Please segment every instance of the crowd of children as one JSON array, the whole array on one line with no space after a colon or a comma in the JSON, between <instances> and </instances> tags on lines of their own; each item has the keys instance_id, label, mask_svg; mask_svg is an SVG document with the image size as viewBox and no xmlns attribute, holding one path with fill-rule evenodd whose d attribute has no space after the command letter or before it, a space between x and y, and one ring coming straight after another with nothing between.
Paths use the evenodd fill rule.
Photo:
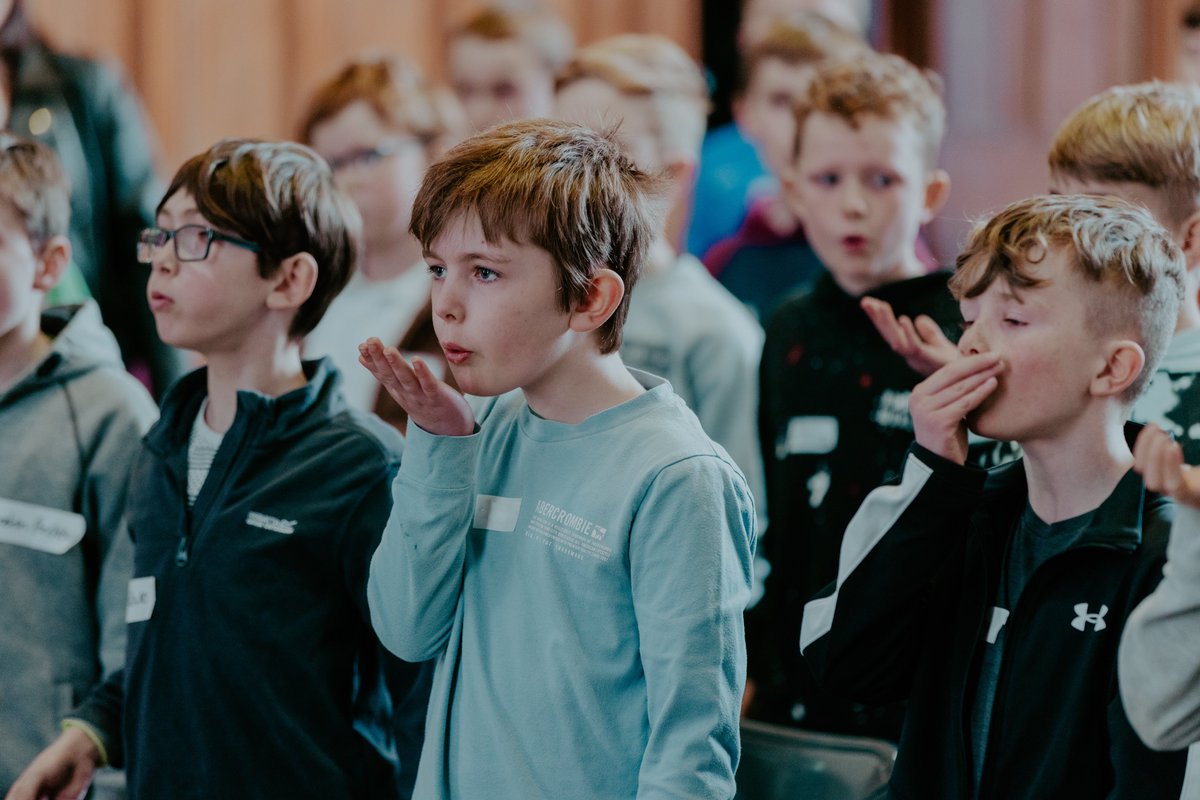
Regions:
<instances>
[{"instance_id":1,"label":"crowd of children","mask_svg":"<svg viewBox=\"0 0 1200 800\"><path fill-rule=\"evenodd\" d=\"M58 157L44 144L0 133L0 415L7 457L0 481L0 787L8 800L83 796L100 767L123 769L128 798L734 798L743 719L898 743L889 798L1164 798L1194 796L1200 779L1200 549L1200 316L1200 87L1157 82L1106 89L1071 113L1048 146L1048 192L1011 203L979 220L950 268L939 267L921 236L951 190L938 160L947 120L938 76L867 46L870 3L745 1L737 125L705 134L708 92L704 68L666 36L624 33L576 49L569 27L546 11L487 8L451 30L446 89L396 54L353 59L312 93L293 143L226 138L180 165L128 254L150 270L144 301L161 341L203 363L154 400L129 373L95 302L56 306L46 300L71 261L70 192Z\"/></svg>"}]
</instances>

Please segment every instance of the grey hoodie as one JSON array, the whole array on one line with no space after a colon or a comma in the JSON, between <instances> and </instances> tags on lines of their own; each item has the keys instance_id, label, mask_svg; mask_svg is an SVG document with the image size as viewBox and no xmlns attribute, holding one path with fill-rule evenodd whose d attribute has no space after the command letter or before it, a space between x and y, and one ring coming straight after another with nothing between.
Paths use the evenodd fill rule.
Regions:
<instances>
[{"instance_id":1,"label":"grey hoodie","mask_svg":"<svg viewBox=\"0 0 1200 800\"><path fill-rule=\"evenodd\" d=\"M124 656L124 618L127 584L132 568L132 546L123 520L128 474L144 433L157 417L157 408L143 386L125 372L114 337L101 322L97 305L61 306L42 313L42 330L53 339L52 351L0 397L0 795L4 795L21 770L58 734L58 721L107 673L121 666Z\"/></svg>"}]
</instances>

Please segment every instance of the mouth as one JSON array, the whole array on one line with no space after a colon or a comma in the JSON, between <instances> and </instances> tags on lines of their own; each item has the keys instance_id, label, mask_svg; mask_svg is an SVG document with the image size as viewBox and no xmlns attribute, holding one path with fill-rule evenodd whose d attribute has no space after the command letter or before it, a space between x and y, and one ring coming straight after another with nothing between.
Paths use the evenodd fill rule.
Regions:
<instances>
[{"instance_id":1,"label":"mouth","mask_svg":"<svg viewBox=\"0 0 1200 800\"><path fill-rule=\"evenodd\" d=\"M866 237L861 235L847 235L842 238L843 247L847 250L854 253L863 252L866 248L868 243Z\"/></svg>"},{"instance_id":2,"label":"mouth","mask_svg":"<svg viewBox=\"0 0 1200 800\"><path fill-rule=\"evenodd\" d=\"M154 312L164 310L174 303L173 299L161 292L153 291L148 294L148 301L150 309Z\"/></svg>"},{"instance_id":3,"label":"mouth","mask_svg":"<svg viewBox=\"0 0 1200 800\"><path fill-rule=\"evenodd\" d=\"M473 351L468 350L453 343L443 343L442 348L448 362L452 364L457 365L464 363L473 355Z\"/></svg>"}]
</instances>

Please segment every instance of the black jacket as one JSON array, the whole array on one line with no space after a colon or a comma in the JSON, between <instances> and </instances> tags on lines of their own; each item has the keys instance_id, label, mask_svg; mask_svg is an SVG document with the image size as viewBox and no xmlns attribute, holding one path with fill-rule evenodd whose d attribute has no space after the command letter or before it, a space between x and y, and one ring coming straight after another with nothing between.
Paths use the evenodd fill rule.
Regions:
<instances>
[{"instance_id":1,"label":"black jacket","mask_svg":"<svg viewBox=\"0 0 1200 800\"><path fill-rule=\"evenodd\" d=\"M306 363L310 383L277 399L240 391L236 419L224 438L194 507L188 509L186 485L188 437L207 388L204 369L191 374L174 387L134 469L128 503L131 531L136 543L134 581L153 578L155 598L149 620L130 622L125 674L110 680L75 714L103 732L113 762L125 764L131 798L390 798L398 796L391 704L383 674L384 654L371 629L365 593L369 564L390 511L390 483L398 467L400 442L393 428L345 406L336 371L324 361Z\"/></svg>"},{"instance_id":2,"label":"black jacket","mask_svg":"<svg viewBox=\"0 0 1200 800\"><path fill-rule=\"evenodd\" d=\"M805 659L829 690L870 703L908 698L909 703L891 787L891 797L960 800L972 796L967 733L973 696L971 687L1010 538L1028 501L1023 463L1016 462L988 471L953 464L914 444L899 484L872 492L846 531L837 581L806 606L801 641ZM1097 511L1078 542L1033 573L1006 623L1006 644L994 705L980 798L1124 798L1146 800L1179 796L1185 763L1184 752L1159 753L1145 747L1130 727L1117 693L1116 650L1125 618L1160 580L1172 513L1171 501L1148 492L1131 470Z\"/></svg>"}]
</instances>

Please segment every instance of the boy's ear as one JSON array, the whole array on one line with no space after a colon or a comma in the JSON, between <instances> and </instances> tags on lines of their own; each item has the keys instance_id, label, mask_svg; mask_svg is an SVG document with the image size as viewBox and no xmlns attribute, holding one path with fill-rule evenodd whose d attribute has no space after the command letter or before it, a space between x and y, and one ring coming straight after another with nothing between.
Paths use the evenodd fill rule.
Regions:
<instances>
[{"instance_id":1,"label":"boy's ear","mask_svg":"<svg viewBox=\"0 0 1200 800\"><path fill-rule=\"evenodd\" d=\"M297 309L307 301L314 291L319 269L314 257L306 252L300 252L284 259L272 279L276 283L266 301L267 308L275 310Z\"/></svg>"},{"instance_id":2,"label":"boy's ear","mask_svg":"<svg viewBox=\"0 0 1200 800\"><path fill-rule=\"evenodd\" d=\"M949 196L950 186L950 178L947 172L941 169L934 169L928 176L926 182L924 202L921 218L921 225L927 224L932 221L944 206Z\"/></svg>"},{"instance_id":3,"label":"boy's ear","mask_svg":"<svg viewBox=\"0 0 1200 800\"><path fill-rule=\"evenodd\" d=\"M609 319L618 307L625 294L624 280L614 271L608 268L601 268L593 277L586 297L576 305L570 317L569 327L574 331L581 333L588 333L597 329Z\"/></svg>"},{"instance_id":4,"label":"boy's ear","mask_svg":"<svg viewBox=\"0 0 1200 800\"><path fill-rule=\"evenodd\" d=\"M1181 248L1185 257L1187 268L1189 272L1200 267L1200 208L1184 221L1182 228Z\"/></svg>"},{"instance_id":5,"label":"boy's ear","mask_svg":"<svg viewBox=\"0 0 1200 800\"><path fill-rule=\"evenodd\" d=\"M1145 353L1140 345L1132 340L1112 340L1106 347L1104 364L1101 370L1095 375L1089 388L1093 396L1120 396L1140 375L1146 363Z\"/></svg>"},{"instance_id":6,"label":"boy's ear","mask_svg":"<svg viewBox=\"0 0 1200 800\"><path fill-rule=\"evenodd\" d=\"M37 255L38 263L34 278L33 288L39 291L46 292L54 288L58 283L71 260L71 246L69 241L65 236L57 235L49 238Z\"/></svg>"}]
</instances>

